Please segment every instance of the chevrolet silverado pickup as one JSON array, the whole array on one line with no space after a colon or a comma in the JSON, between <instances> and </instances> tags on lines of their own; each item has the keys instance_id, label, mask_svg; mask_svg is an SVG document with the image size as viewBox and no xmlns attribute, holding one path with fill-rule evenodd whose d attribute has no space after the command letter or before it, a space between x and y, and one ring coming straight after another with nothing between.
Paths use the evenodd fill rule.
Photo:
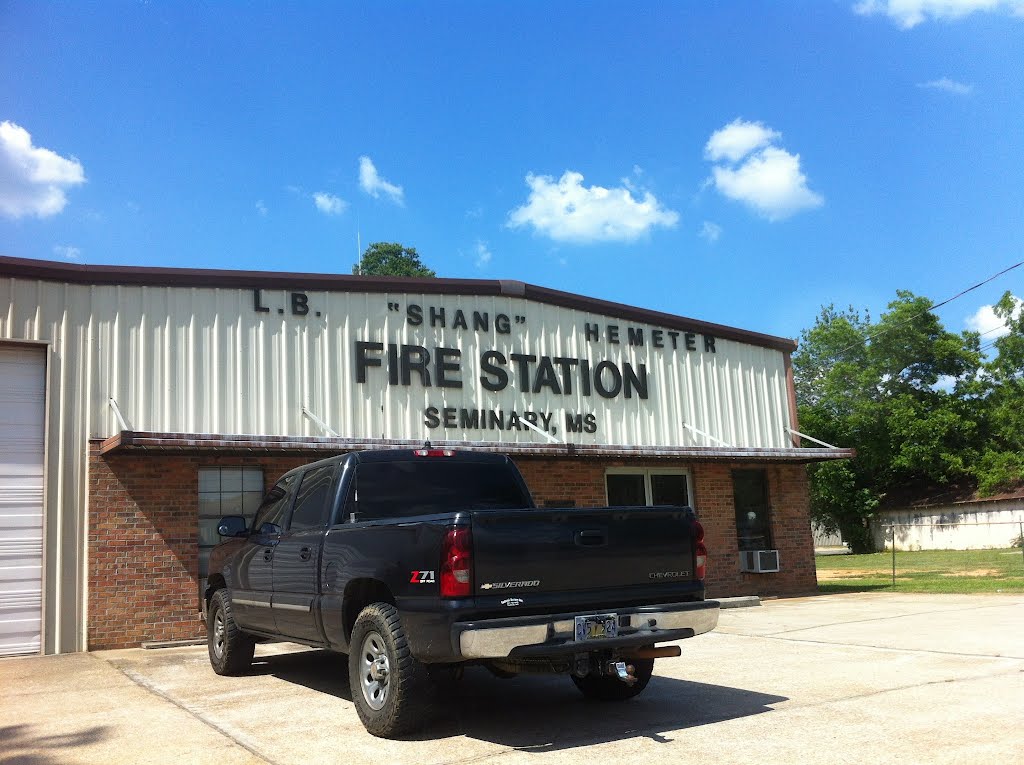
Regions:
<instances>
[{"instance_id":1,"label":"chevrolet silverado pickup","mask_svg":"<svg viewBox=\"0 0 1024 765\"><path fill-rule=\"evenodd\" d=\"M689 506L537 508L515 464L505 455L432 448L421 449L351 452L287 472L265 497L250 526L240 515L222 518L217 530L224 539L211 553L210 572L200 605L207 623L210 663L217 674L241 674L251 665L256 641L286 640L348 654L349 683L358 714L369 733L388 738L422 726L432 695L470 664L483 665L501 678L532 672L566 673L587 698L610 701L631 699L648 686L655 658L680 655L679 645L659 646L710 631L717 625L719 603L703 599L707 554L702 527Z\"/></svg>"}]
</instances>

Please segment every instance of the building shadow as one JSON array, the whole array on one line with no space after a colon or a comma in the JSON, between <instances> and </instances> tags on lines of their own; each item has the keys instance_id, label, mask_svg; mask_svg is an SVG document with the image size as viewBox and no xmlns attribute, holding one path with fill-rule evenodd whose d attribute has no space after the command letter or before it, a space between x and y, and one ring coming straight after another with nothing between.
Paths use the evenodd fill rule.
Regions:
<instances>
[{"instance_id":1,"label":"building shadow","mask_svg":"<svg viewBox=\"0 0 1024 765\"><path fill-rule=\"evenodd\" d=\"M51 734L36 732L36 727L24 724L0 726L0 765L65 765L75 762L71 750L100 741L108 737L108 728L104 726L95 726L68 733Z\"/></svg>"},{"instance_id":2,"label":"building shadow","mask_svg":"<svg viewBox=\"0 0 1024 765\"><path fill-rule=\"evenodd\" d=\"M509 679L499 679L480 666L467 668L461 680L447 687L433 705L428 725L409 740L441 740L459 735L526 751L547 752L639 737L667 744L672 738L672 732L768 712L787 697L745 689L661 676L656 673L646 691L628 702L606 703L585 700L568 676L522 675ZM258 658L252 672L269 675L347 701L353 700L347 677L347 657L323 651L309 651Z\"/></svg>"}]
</instances>

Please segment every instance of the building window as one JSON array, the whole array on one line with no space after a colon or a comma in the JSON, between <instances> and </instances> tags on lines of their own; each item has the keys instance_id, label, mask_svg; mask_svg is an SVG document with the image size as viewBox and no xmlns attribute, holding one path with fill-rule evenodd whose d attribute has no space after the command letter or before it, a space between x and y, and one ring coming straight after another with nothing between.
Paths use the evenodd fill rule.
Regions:
<instances>
[{"instance_id":1,"label":"building window","mask_svg":"<svg viewBox=\"0 0 1024 765\"><path fill-rule=\"evenodd\" d=\"M757 469L733 470L734 499L738 547L740 551L764 550L772 548L769 512L770 509L766 471Z\"/></svg>"},{"instance_id":2,"label":"building window","mask_svg":"<svg viewBox=\"0 0 1024 765\"><path fill-rule=\"evenodd\" d=\"M689 472L676 469L648 468L609 468L606 473L606 489L607 505L612 506L690 505Z\"/></svg>"},{"instance_id":3,"label":"building window","mask_svg":"<svg viewBox=\"0 0 1024 765\"><path fill-rule=\"evenodd\" d=\"M199 577L207 577L210 551L220 540L217 530L219 518L229 515L244 516L250 524L263 498L264 488L262 467L200 467L199 472Z\"/></svg>"}]
</instances>

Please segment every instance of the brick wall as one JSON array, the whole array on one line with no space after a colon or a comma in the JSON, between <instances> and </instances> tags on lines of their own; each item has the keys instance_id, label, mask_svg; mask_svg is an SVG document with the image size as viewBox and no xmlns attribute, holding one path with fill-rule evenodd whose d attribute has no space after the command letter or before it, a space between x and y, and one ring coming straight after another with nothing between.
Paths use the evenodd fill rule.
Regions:
<instances>
[{"instance_id":1,"label":"brick wall","mask_svg":"<svg viewBox=\"0 0 1024 765\"><path fill-rule=\"evenodd\" d=\"M90 454L87 646L92 650L136 646L146 641L196 638L206 634L198 612L198 467L203 466L232 466L247 465L263 467L265 482L272 482L289 469L311 460L304 457L235 457L228 455L183 456L120 454L100 456L95 446Z\"/></svg>"},{"instance_id":2,"label":"brick wall","mask_svg":"<svg viewBox=\"0 0 1024 765\"><path fill-rule=\"evenodd\" d=\"M199 638L205 633L197 609L198 571L198 468L208 466L260 466L268 486L289 469L327 455L245 456L206 453L193 455L138 454L126 453L100 456L95 447L90 458L89 489L89 552L88 645L90 649L129 647L148 641ZM779 551L782 571L777 574L743 574L739 571L731 469L761 465L687 462L679 460L606 460L575 458L521 458L515 459L539 505L572 499L577 506L605 505L605 470L609 467L680 467L691 471L694 505L704 526L709 554L708 597L806 594L816 587L806 471L803 465L767 465L773 540Z\"/></svg>"}]
</instances>

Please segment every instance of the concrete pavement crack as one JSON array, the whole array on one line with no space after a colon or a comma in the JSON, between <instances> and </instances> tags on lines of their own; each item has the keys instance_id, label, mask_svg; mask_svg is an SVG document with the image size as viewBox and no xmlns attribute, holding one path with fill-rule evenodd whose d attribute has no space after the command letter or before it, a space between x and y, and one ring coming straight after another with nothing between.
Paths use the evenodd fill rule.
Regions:
<instances>
[{"instance_id":1,"label":"concrete pavement crack","mask_svg":"<svg viewBox=\"0 0 1024 765\"><path fill-rule=\"evenodd\" d=\"M269 765L283 765L258 750L256 746L240 739L237 734L233 733L209 718L201 711L187 704L181 702L161 689L143 676L114 662L105 660L93 654L89 654L99 661L111 666L136 685L180 709L223 736L244 749L257 758Z\"/></svg>"},{"instance_id":2,"label":"concrete pavement crack","mask_svg":"<svg viewBox=\"0 0 1024 765\"><path fill-rule=\"evenodd\" d=\"M1000 654L970 653L932 649L884 646L856 643L840 643L833 640L816 640L808 638L796 638L784 637L785 633L775 633L760 635L754 635L739 633L723 632L718 634L751 639L768 639L789 642L831 646L841 648L857 648L913 654L914 653L953 656L975 659L983 659L1017 661L1024 661L1024 656L1006 655Z\"/></svg>"}]
</instances>

